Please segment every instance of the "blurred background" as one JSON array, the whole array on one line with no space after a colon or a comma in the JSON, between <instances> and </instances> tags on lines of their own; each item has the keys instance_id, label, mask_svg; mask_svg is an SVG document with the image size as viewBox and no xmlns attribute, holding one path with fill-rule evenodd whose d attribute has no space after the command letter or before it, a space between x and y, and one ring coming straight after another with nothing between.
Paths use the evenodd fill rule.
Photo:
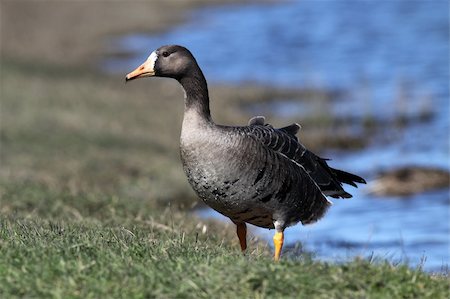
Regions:
<instances>
[{"instance_id":1,"label":"blurred background","mask_svg":"<svg viewBox=\"0 0 450 299\"><path fill-rule=\"evenodd\" d=\"M169 204L204 217L222 218L218 214L198 203L185 178L179 161L178 144L182 115L182 90L175 81L161 79L140 80L124 86L124 75L143 62L153 50L164 44L180 44L190 48L209 81L213 119L222 124L245 124L252 115L265 115L267 121L277 126L297 122L301 124L300 140L310 149L331 160L330 165L361 175L368 180L368 185L356 189L348 188L354 199L336 201L326 217L313 226L289 228L286 243L296 251L299 243L319 259L343 261L354 256L371 256L422 267L430 271L447 271L450 256L449 129L449 1L315 1L309 0L287 1L160 1L144 2L86 1L1 1L1 158L0 181L3 198L0 210L3 214L19 209L39 214L40 208L46 209L39 196L29 199L26 192L38 188L68 192L73 195L84 193L114 194L119 200L128 198L150 202L156 210ZM271 240L271 232L254 228L253 235ZM62 203L53 209L72 209L71 203ZM12 194L19 194L14 202L7 200Z\"/></svg>"}]
</instances>

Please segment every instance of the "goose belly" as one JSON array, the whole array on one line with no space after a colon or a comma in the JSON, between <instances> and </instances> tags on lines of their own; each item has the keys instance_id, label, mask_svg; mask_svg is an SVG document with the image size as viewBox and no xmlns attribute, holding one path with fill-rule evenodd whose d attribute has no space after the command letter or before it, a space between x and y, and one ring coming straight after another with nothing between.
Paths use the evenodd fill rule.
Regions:
<instances>
[{"instance_id":1,"label":"goose belly","mask_svg":"<svg viewBox=\"0 0 450 299\"><path fill-rule=\"evenodd\" d=\"M299 192L296 192L294 186L284 186L283 182L288 179L280 176L286 176L288 172L275 164L268 166L267 156L262 157L256 153L249 154L241 149L228 148L226 151L210 148L203 150L199 146L194 150L181 149L181 156L185 173L193 189L206 204L220 213L238 222L245 222L266 228L273 228L273 222L280 219L288 225L294 224L301 220L301 207L298 200Z\"/></svg>"}]
</instances>

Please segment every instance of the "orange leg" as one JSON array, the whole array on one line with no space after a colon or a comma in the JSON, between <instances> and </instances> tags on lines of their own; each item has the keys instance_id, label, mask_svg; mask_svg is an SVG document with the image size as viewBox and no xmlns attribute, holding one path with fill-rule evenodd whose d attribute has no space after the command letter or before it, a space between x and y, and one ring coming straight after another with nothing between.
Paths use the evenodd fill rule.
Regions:
<instances>
[{"instance_id":1,"label":"orange leg","mask_svg":"<svg viewBox=\"0 0 450 299\"><path fill-rule=\"evenodd\" d=\"M275 261L279 261L284 240L284 232L282 231L277 231L274 236L273 239L275 250L274 259Z\"/></svg>"},{"instance_id":2,"label":"orange leg","mask_svg":"<svg viewBox=\"0 0 450 299\"><path fill-rule=\"evenodd\" d=\"M237 229L236 230L240 243L241 249L243 251L245 251L247 247L246 237L247 231L246 224L244 223L237 223L236 226Z\"/></svg>"}]
</instances>

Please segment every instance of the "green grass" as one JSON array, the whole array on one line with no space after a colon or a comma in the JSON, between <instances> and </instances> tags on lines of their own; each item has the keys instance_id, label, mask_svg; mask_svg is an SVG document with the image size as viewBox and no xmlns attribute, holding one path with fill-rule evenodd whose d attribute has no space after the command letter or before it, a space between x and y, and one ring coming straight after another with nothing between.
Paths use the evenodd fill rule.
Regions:
<instances>
[{"instance_id":1,"label":"green grass","mask_svg":"<svg viewBox=\"0 0 450 299\"><path fill-rule=\"evenodd\" d=\"M338 265L313 261L306 255L273 263L266 246L257 243L250 246L250 252L245 256L241 255L229 231L223 233L219 224L205 223L180 211L167 208L154 209L148 203L127 198L117 198L101 195L74 195L53 192L46 187L30 184L1 186L2 194L0 224L0 297L87 298L294 298L448 298L450 283L445 277L431 276L418 269L410 269L405 266L394 266L386 262L371 263L363 259ZM204 224L209 228L204 232Z\"/></svg>"},{"instance_id":2,"label":"green grass","mask_svg":"<svg viewBox=\"0 0 450 299\"><path fill-rule=\"evenodd\" d=\"M0 298L28 297L43 298L290 298L449 298L450 281L443 275L432 275L404 266L394 266L387 262L370 262L363 259L341 264L322 263L312 260L309 254L284 259L279 263L273 263L268 245L252 239L246 257L240 253L232 225L198 219L189 210L195 198L182 173L178 155L178 139L182 109L182 92L173 81L149 80L125 86L120 78L104 76L89 72L46 65L30 65L2 58L1 102L0 237ZM230 88L219 87L213 90L216 111L222 111L218 118L224 123L245 123L249 116L237 113L231 101L237 94ZM243 89L241 95L249 100L262 96L264 90Z\"/></svg>"}]
</instances>

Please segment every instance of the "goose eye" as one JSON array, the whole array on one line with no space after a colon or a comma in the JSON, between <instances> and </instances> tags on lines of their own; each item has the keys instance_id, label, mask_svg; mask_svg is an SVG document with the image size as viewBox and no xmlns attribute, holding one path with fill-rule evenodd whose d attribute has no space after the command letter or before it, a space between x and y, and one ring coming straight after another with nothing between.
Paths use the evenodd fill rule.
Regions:
<instances>
[{"instance_id":1,"label":"goose eye","mask_svg":"<svg viewBox=\"0 0 450 299\"><path fill-rule=\"evenodd\" d=\"M170 55L169 52L165 51L162 53L163 57L168 57Z\"/></svg>"}]
</instances>

